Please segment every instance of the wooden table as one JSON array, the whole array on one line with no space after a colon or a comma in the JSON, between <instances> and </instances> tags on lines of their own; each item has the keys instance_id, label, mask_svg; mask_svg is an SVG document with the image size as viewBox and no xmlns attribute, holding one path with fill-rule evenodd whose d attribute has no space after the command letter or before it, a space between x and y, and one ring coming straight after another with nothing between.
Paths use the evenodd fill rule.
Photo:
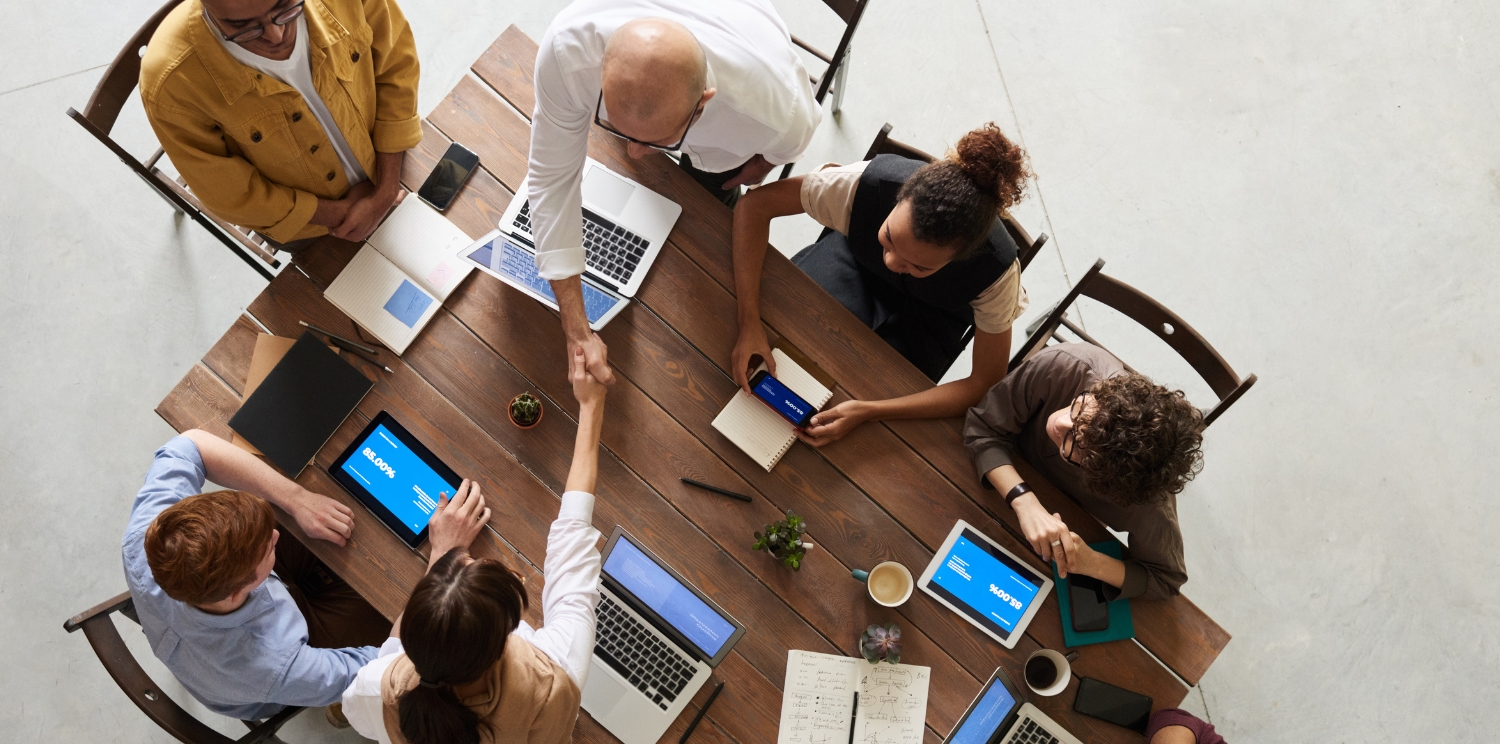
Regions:
<instances>
[{"instance_id":1,"label":"wooden table","mask_svg":"<svg viewBox=\"0 0 1500 744\"><path fill-rule=\"evenodd\" d=\"M632 161L612 137L594 132L589 154L681 204L685 210L637 297L603 332L619 382L609 393L594 524L605 534L622 524L750 629L715 674L728 684L694 737L701 741L774 742L788 649L858 656L859 633L871 623L896 622L904 630L904 661L933 668L925 740L940 742L997 664L1019 680L1024 659L1038 647L1062 648L1061 619L1052 596L1011 652L920 592L898 610L875 606L848 572L892 559L920 572L957 519L965 519L1021 556L1033 554L1001 524L1016 526L1013 514L979 484L960 441L960 419L868 424L820 451L799 444L768 474L709 426L736 388L727 370L737 332L730 251L731 212L660 155ZM503 560L527 575L532 607L528 620L538 624L546 534L558 509L575 433L577 408L567 382L563 338L554 312L482 272L473 272L388 374L351 358L377 385L298 480L353 507L358 525L346 548L310 541L281 513L280 521L387 616L395 617L424 568L424 558L406 548L328 477L326 468L374 415L388 409L457 471L482 483L495 515L474 551ZM424 140L406 159L402 182L414 191L453 139L480 154L482 166L447 215L475 238L491 230L526 173L535 43L512 26L489 48L424 124ZM358 248L330 237L297 257L161 403L156 411L178 431L200 426L228 438L227 420L237 409L259 323L277 335L297 336L299 319L353 336L353 323L321 294ZM1170 601L1133 603L1137 639L1084 647L1066 693L1032 701L1086 741L1139 741L1135 733L1071 712L1079 674L1148 694L1159 708L1178 705L1230 637L1183 596ZM790 340L840 383L834 399L891 397L925 389L932 384L778 252L767 253L763 305L769 337ZM806 517L816 545L796 574L749 548L753 532L790 509ZM1090 541L1109 539L1106 531L1033 472L1025 472L1045 503ZM509 423L504 409L511 396L529 389L553 410L538 427L523 432ZM748 504L685 487L680 476L711 482L754 497ZM585 712L576 730L579 741L613 741ZM683 715L668 734L674 741L691 716Z\"/></svg>"}]
</instances>

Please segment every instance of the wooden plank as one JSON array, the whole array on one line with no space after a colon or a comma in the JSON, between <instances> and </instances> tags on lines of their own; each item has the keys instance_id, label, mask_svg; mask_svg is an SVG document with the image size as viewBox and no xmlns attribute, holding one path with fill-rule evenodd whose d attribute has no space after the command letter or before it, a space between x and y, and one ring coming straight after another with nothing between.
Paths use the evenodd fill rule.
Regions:
<instances>
[{"instance_id":1,"label":"wooden plank","mask_svg":"<svg viewBox=\"0 0 1500 744\"><path fill-rule=\"evenodd\" d=\"M884 343L864 343L874 336L778 252L768 252L763 291L765 321L804 350L817 349L820 363L855 397L870 399L907 394L931 387L931 383ZM686 213L695 215L687 229L675 229L671 238L726 289L732 289L732 263L728 255L728 210L701 203L706 192L674 169L646 168L644 163L620 157L617 142L596 132L591 140L591 154L684 205ZM1185 597L1159 602L1140 602L1138 638L1184 678L1195 683L1228 641L1229 635ZM891 422L887 425L976 503L988 508L995 501L975 482L956 420ZM512 26L477 61L473 71L523 113L532 111L531 83L536 44ZM1066 498L1045 502L1090 540L1110 539L1106 530ZM468 132L474 128L460 117L446 116L438 125ZM1018 528L1013 512L990 509L991 514ZM638 297L650 305L654 297L649 278ZM454 90L454 98L471 94L461 86ZM701 224L723 222L702 233Z\"/></svg>"},{"instance_id":2,"label":"wooden plank","mask_svg":"<svg viewBox=\"0 0 1500 744\"><path fill-rule=\"evenodd\" d=\"M249 316L241 314L235 322L204 356L201 362L219 376L222 381L238 395L242 396L257 336L262 331Z\"/></svg>"}]
</instances>

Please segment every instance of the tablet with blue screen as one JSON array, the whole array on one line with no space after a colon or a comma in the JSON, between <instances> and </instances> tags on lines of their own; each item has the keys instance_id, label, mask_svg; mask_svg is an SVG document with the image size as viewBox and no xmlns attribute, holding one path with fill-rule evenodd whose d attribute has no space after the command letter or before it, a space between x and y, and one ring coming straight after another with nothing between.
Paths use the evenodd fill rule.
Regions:
<instances>
[{"instance_id":1,"label":"tablet with blue screen","mask_svg":"<svg viewBox=\"0 0 1500 744\"><path fill-rule=\"evenodd\" d=\"M918 587L1009 648L1013 649L1053 586L1051 578L1036 570L964 521L959 520L918 581Z\"/></svg>"},{"instance_id":2,"label":"tablet with blue screen","mask_svg":"<svg viewBox=\"0 0 1500 744\"><path fill-rule=\"evenodd\" d=\"M333 478L354 496L410 547L414 548L426 539L428 524L442 494L447 493L451 498L463 480L387 412L382 411L366 427L348 448L328 469Z\"/></svg>"}]
</instances>

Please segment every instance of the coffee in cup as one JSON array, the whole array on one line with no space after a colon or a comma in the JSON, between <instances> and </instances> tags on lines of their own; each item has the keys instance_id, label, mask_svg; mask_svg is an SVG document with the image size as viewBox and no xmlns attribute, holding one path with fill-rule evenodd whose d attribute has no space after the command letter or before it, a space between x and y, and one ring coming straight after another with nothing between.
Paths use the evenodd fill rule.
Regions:
<instances>
[{"instance_id":1,"label":"coffee in cup","mask_svg":"<svg viewBox=\"0 0 1500 744\"><path fill-rule=\"evenodd\" d=\"M1042 696L1050 696L1058 694L1066 688L1071 678L1071 669L1068 659L1058 652L1048 649L1035 651L1028 659L1024 668L1024 676L1031 691Z\"/></svg>"},{"instance_id":2,"label":"coffee in cup","mask_svg":"<svg viewBox=\"0 0 1500 744\"><path fill-rule=\"evenodd\" d=\"M879 604L888 607L897 607L909 599L914 589L914 580L908 569L898 562L886 561L877 565L869 571L856 570L852 571L853 577L865 583L870 597Z\"/></svg>"}]
</instances>

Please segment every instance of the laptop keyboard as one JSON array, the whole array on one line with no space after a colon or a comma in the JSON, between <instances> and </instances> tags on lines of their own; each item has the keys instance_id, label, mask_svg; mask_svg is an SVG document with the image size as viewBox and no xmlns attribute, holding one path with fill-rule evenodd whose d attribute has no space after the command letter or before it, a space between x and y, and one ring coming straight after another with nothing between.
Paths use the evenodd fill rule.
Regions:
<instances>
[{"instance_id":1,"label":"laptop keyboard","mask_svg":"<svg viewBox=\"0 0 1500 744\"><path fill-rule=\"evenodd\" d=\"M498 238L470 252L469 258L494 270L525 286L538 295L546 298L555 305L556 299L549 282L539 276L533 254L514 245L504 238ZM595 286L591 279L582 283L585 312L591 324L613 309L618 300ZM493 254L497 249L500 255L497 262Z\"/></svg>"},{"instance_id":2,"label":"laptop keyboard","mask_svg":"<svg viewBox=\"0 0 1500 744\"><path fill-rule=\"evenodd\" d=\"M698 670L683 656L663 642L657 634L648 628L607 595L602 595L598 611L598 629L594 654L622 675L634 686L665 711L677 698Z\"/></svg>"},{"instance_id":3,"label":"laptop keyboard","mask_svg":"<svg viewBox=\"0 0 1500 744\"><path fill-rule=\"evenodd\" d=\"M1018 726L1014 734L1009 738L1005 740L1005 744L1059 744L1060 740L1030 718L1026 716Z\"/></svg>"},{"instance_id":4,"label":"laptop keyboard","mask_svg":"<svg viewBox=\"0 0 1500 744\"><path fill-rule=\"evenodd\" d=\"M620 286L627 284L650 244L640 236L584 208L583 213L583 241L587 266L598 274L612 279ZM526 235L532 235L528 200L522 205L513 222L514 227L524 231Z\"/></svg>"}]
</instances>

